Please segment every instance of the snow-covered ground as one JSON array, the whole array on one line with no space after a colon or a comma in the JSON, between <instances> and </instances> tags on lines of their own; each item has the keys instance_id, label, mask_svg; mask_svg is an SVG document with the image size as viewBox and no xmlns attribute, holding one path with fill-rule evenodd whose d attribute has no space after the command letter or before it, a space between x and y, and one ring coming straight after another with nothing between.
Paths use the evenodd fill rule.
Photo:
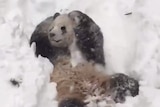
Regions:
<instances>
[{"instance_id":1,"label":"snow-covered ground","mask_svg":"<svg viewBox=\"0 0 160 107\"><path fill-rule=\"evenodd\" d=\"M123 104L116 104L116 107L160 107L160 10L160 0L0 0L0 107L57 107L57 103L54 99L56 95L55 86L57 85L53 83L49 83L49 76L52 71L53 67L47 59L41 57L37 58L34 55L34 45L31 49L28 44L29 39L36 25L42 20L58 11L64 12L68 12L75 9L81 10L94 19L96 23L100 26L103 32L105 41L105 47L104 47L107 65L107 69L106 72L110 73L121 72L129 75L139 80L141 85L140 88L140 94L135 97L128 97L126 102ZM15 78L21 82L20 87L14 86L10 83L10 78ZM132 12L129 16L124 14Z\"/></svg>"}]
</instances>

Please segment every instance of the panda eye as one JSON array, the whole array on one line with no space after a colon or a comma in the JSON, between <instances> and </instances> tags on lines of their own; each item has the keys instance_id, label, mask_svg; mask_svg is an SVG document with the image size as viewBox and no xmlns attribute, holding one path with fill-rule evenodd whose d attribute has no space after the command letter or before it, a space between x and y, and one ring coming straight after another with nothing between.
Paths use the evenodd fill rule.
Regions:
<instances>
[{"instance_id":1,"label":"panda eye","mask_svg":"<svg viewBox=\"0 0 160 107\"><path fill-rule=\"evenodd\" d=\"M65 25L64 27L63 25L61 28L62 31L65 31L66 29Z\"/></svg>"}]
</instances>

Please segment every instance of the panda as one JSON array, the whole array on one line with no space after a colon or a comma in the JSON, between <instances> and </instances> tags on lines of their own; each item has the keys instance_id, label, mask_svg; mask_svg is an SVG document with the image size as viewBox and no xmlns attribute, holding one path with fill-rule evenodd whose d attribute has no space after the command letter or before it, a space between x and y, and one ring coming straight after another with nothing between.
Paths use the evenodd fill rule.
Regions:
<instances>
[{"instance_id":1,"label":"panda","mask_svg":"<svg viewBox=\"0 0 160 107\"><path fill-rule=\"evenodd\" d=\"M135 79L128 76L124 74L118 73L112 75L108 75L103 72L98 71L100 70L95 69L93 64L89 62L84 63L80 63L73 67L71 63L67 57L60 57L58 59L54 69L54 72L52 72L50 81L53 82L57 83L56 90L57 88L57 96L56 98L59 104L59 106L57 107L84 107L88 106L92 102L96 104L94 105L97 105L101 102L106 101L104 102L109 101L112 104L119 103L123 103L125 100L126 96L134 96L138 95L139 91L139 83ZM108 101L108 96L110 98ZM108 103L104 104L107 105L107 104Z\"/></svg>"},{"instance_id":2,"label":"panda","mask_svg":"<svg viewBox=\"0 0 160 107\"><path fill-rule=\"evenodd\" d=\"M103 67L105 66L105 62L103 48L103 35L98 26L93 20L83 13L79 11L72 11L71 13L65 14L55 13L55 15L48 18L41 22L36 28L31 37L30 42L30 46L34 41L36 44L36 50L35 54L38 56L39 55L46 57L54 64L56 61L57 57L62 56L70 56L73 63L73 65L75 65L80 62L92 61L96 64L102 65Z\"/></svg>"}]
</instances>

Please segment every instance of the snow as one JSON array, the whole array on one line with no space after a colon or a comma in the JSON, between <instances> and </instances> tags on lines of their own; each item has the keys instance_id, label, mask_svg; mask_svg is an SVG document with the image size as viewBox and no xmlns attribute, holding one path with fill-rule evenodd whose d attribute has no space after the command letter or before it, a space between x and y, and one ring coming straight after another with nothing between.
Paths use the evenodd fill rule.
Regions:
<instances>
[{"instance_id":1,"label":"snow","mask_svg":"<svg viewBox=\"0 0 160 107\"><path fill-rule=\"evenodd\" d=\"M0 0L0 107L57 107L57 103L54 99L56 95L56 83L49 83L49 75L52 71L53 67L47 59L42 57L36 58L34 55L34 45L31 49L28 43L32 32L37 24L47 17L58 11L62 13L68 12L75 9L86 13L100 26L104 35L105 44L104 48L107 66L106 72L111 74L119 72L127 74L139 80L141 85L140 88L140 94L135 97L128 97L126 102L123 104L116 104L115 107L159 107L160 93L160 11L159 11L160 0L86 0L41 0ZM19 81L22 81L20 87L14 86L9 82L11 78L15 78ZM131 16L124 14L132 12Z\"/></svg>"}]
</instances>

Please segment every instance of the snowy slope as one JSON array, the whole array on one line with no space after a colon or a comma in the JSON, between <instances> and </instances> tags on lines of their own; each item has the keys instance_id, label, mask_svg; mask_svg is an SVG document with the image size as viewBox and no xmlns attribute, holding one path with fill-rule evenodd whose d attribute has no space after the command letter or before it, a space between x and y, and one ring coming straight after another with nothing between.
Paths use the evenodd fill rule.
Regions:
<instances>
[{"instance_id":1,"label":"snowy slope","mask_svg":"<svg viewBox=\"0 0 160 107\"><path fill-rule=\"evenodd\" d=\"M57 107L57 102L53 100L56 94L54 83L49 83L49 75L52 71L53 68L47 59L41 57L37 58L34 55L34 45L31 49L28 44L29 39L34 28L38 23L47 17L54 14L56 11L67 12L76 9L80 10L84 12L94 19L96 23L100 26L104 34L105 43L105 47L104 47L107 65L107 69L106 72L111 73L120 72L125 73L136 78L140 81L140 93L136 98L128 97L126 102L123 104L117 104L116 107L159 107L160 103L160 30L160 0L0 0L0 107ZM9 82L11 78L15 78L22 82L20 87L14 86ZM130 12L133 13L130 15L123 15Z\"/></svg>"}]
</instances>

